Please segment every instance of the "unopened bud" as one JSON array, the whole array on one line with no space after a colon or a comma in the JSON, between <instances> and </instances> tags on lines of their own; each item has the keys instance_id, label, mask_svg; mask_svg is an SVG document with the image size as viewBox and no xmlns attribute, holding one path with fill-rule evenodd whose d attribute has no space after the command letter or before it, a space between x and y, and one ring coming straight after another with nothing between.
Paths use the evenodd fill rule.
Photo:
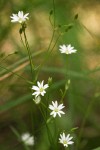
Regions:
<instances>
[{"instance_id":1,"label":"unopened bud","mask_svg":"<svg viewBox=\"0 0 100 150\"><path fill-rule=\"evenodd\" d=\"M53 14L53 10L51 10L50 13L51 16Z\"/></svg>"},{"instance_id":2,"label":"unopened bud","mask_svg":"<svg viewBox=\"0 0 100 150\"><path fill-rule=\"evenodd\" d=\"M52 77L49 77L48 80L48 85L51 85L52 83Z\"/></svg>"},{"instance_id":3,"label":"unopened bud","mask_svg":"<svg viewBox=\"0 0 100 150\"><path fill-rule=\"evenodd\" d=\"M36 98L32 100L35 102L35 104L39 104L41 100L41 97L39 95L38 97L34 97Z\"/></svg>"},{"instance_id":4,"label":"unopened bud","mask_svg":"<svg viewBox=\"0 0 100 150\"><path fill-rule=\"evenodd\" d=\"M70 83L70 78L65 85L65 90L68 90Z\"/></svg>"},{"instance_id":5,"label":"unopened bud","mask_svg":"<svg viewBox=\"0 0 100 150\"><path fill-rule=\"evenodd\" d=\"M65 30L66 33L69 29L70 30L73 26L73 24L69 24Z\"/></svg>"},{"instance_id":6,"label":"unopened bud","mask_svg":"<svg viewBox=\"0 0 100 150\"><path fill-rule=\"evenodd\" d=\"M77 13L74 17L75 20L78 19L78 15Z\"/></svg>"}]
</instances>

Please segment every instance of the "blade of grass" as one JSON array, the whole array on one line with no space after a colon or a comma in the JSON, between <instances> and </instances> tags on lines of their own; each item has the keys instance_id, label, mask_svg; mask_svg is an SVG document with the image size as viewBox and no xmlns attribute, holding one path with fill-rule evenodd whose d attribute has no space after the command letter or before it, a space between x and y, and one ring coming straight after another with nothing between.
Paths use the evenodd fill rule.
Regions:
<instances>
[{"instance_id":1,"label":"blade of grass","mask_svg":"<svg viewBox=\"0 0 100 150\"><path fill-rule=\"evenodd\" d=\"M31 94L27 94L27 95L21 97L16 100L14 100L7 102L4 104L0 106L0 110L1 112L6 111L21 104L31 99L32 95L31 97Z\"/></svg>"}]
</instances>

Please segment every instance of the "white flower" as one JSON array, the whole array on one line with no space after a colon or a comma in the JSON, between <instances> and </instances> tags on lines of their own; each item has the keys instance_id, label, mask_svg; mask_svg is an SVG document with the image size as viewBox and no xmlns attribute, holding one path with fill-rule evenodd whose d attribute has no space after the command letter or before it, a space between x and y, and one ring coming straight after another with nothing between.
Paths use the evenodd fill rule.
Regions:
<instances>
[{"instance_id":1,"label":"white flower","mask_svg":"<svg viewBox=\"0 0 100 150\"><path fill-rule=\"evenodd\" d=\"M66 114L62 111L60 110L62 109L66 106L63 106L63 104L58 105L58 102L57 101L53 102L52 100L52 105L49 105L49 109L51 109L53 111L49 114L52 115L53 115L54 119L58 113L59 117L61 117L61 114Z\"/></svg>"},{"instance_id":2,"label":"white flower","mask_svg":"<svg viewBox=\"0 0 100 150\"><path fill-rule=\"evenodd\" d=\"M62 143L65 147L69 147L67 146L70 145L74 143L74 142L70 140L74 137L70 137L70 135L69 133L66 137L65 134L66 133L61 133L63 134L60 134L59 142Z\"/></svg>"},{"instance_id":3,"label":"white flower","mask_svg":"<svg viewBox=\"0 0 100 150\"><path fill-rule=\"evenodd\" d=\"M61 48L59 49L61 53L69 54L73 53L77 53L75 52L78 50L74 49L75 48L71 46L71 44L67 45L62 45L58 46Z\"/></svg>"},{"instance_id":4,"label":"white flower","mask_svg":"<svg viewBox=\"0 0 100 150\"><path fill-rule=\"evenodd\" d=\"M34 145L34 137L32 135L31 137L29 133L25 133L21 135L21 141L25 143L24 144L31 146Z\"/></svg>"},{"instance_id":5,"label":"white flower","mask_svg":"<svg viewBox=\"0 0 100 150\"><path fill-rule=\"evenodd\" d=\"M38 86L32 86L32 89L36 91L31 95L35 95L35 97L39 96L40 95L44 96L45 92L46 93L45 89L47 89L49 87L48 84L43 85L44 81L41 82L41 84L38 80L37 83Z\"/></svg>"},{"instance_id":6,"label":"white flower","mask_svg":"<svg viewBox=\"0 0 100 150\"><path fill-rule=\"evenodd\" d=\"M12 19L11 22L17 22L22 23L26 21L26 20L30 18L28 18L29 13L28 13L24 15L23 11L19 11L18 14L11 14L13 15L9 17Z\"/></svg>"},{"instance_id":7,"label":"white flower","mask_svg":"<svg viewBox=\"0 0 100 150\"><path fill-rule=\"evenodd\" d=\"M35 99L32 100L37 104L39 104L41 100L41 98L42 97L39 96L35 97Z\"/></svg>"}]
</instances>

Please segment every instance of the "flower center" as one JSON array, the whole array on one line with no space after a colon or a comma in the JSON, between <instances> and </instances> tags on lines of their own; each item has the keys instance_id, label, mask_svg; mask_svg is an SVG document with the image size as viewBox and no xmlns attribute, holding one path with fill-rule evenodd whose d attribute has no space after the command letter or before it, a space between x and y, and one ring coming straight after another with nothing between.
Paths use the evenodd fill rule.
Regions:
<instances>
[{"instance_id":1,"label":"flower center","mask_svg":"<svg viewBox=\"0 0 100 150\"><path fill-rule=\"evenodd\" d=\"M67 48L66 50L66 54L69 54L69 50Z\"/></svg>"},{"instance_id":2,"label":"flower center","mask_svg":"<svg viewBox=\"0 0 100 150\"><path fill-rule=\"evenodd\" d=\"M22 23L24 21L23 18L19 17L19 22Z\"/></svg>"},{"instance_id":3,"label":"flower center","mask_svg":"<svg viewBox=\"0 0 100 150\"><path fill-rule=\"evenodd\" d=\"M40 88L40 92L43 92L45 90L42 88Z\"/></svg>"},{"instance_id":4,"label":"flower center","mask_svg":"<svg viewBox=\"0 0 100 150\"><path fill-rule=\"evenodd\" d=\"M60 110L57 108L56 107L54 111L57 112Z\"/></svg>"},{"instance_id":5,"label":"flower center","mask_svg":"<svg viewBox=\"0 0 100 150\"><path fill-rule=\"evenodd\" d=\"M65 140L64 139L63 144L67 144L67 141Z\"/></svg>"}]
</instances>

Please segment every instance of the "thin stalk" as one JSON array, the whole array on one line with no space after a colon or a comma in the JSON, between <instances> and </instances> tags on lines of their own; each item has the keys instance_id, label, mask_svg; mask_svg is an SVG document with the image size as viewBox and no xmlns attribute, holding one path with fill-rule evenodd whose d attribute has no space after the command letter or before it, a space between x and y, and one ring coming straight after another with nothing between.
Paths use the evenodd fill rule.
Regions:
<instances>
[{"instance_id":1,"label":"thin stalk","mask_svg":"<svg viewBox=\"0 0 100 150\"><path fill-rule=\"evenodd\" d=\"M49 21L52 27L53 27L53 25L51 19L51 15L49 15Z\"/></svg>"},{"instance_id":2,"label":"thin stalk","mask_svg":"<svg viewBox=\"0 0 100 150\"><path fill-rule=\"evenodd\" d=\"M19 77L29 84L30 82L27 80L22 76L21 76L18 74L12 71L7 68L5 68L5 67L0 65L0 68L2 68L6 70L7 71L8 71L14 75L18 76Z\"/></svg>"},{"instance_id":3,"label":"thin stalk","mask_svg":"<svg viewBox=\"0 0 100 150\"><path fill-rule=\"evenodd\" d=\"M9 66L9 69L14 69L18 66L26 62L28 62L29 58L28 56L27 56L23 58L17 62ZM32 58L41 54L44 53L44 52L40 50L41 51L38 51L33 54L32 53ZM0 75L4 74L6 72L4 70L0 72ZM25 46L25 48L26 48L26 47Z\"/></svg>"},{"instance_id":4,"label":"thin stalk","mask_svg":"<svg viewBox=\"0 0 100 150\"><path fill-rule=\"evenodd\" d=\"M53 40L55 33L55 5L54 0L53 1L53 6L54 16L53 23L52 25L51 21L49 17L50 22L53 27L53 31L51 39L48 47L47 52L49 50Z\"/></svg>"},{"instance_id":5,"label":"thin stalk","mask_svg":"<svg viewBox=\"0 0 100 150\"><path fill-rule=\"evenodd\" d=\"M64 98L66 94L67 90L65 89L60 101L63 102Z\"/></svg>"},{"instance_id":6,"label":"thin stalk","mask_svg":"<svg viewBox=\"0 0 100 150\"><path fill-rule=\"evenodd\" d=\"M52 26L53 26L53 33L52 33L52 36L48 48L47 48L47 54L46 57L44 58L44 61L41 64L37 73L37 77L40 71L40 70L42 68L43 65L47 61L50 54L54 48L57 42L58 42L60 36L57 37L56 42L54 43L53 47L51 48L51 45L52 45L53 39L54 39L55 33L56 30L55 30L55 3L54 0L53 0L53 11L54 11L54 19L53 19L53 23ZM51 23L51 20L50 23ZM50 50L50 53L49 50ZM50 19L50 18L49 18ZM60 34L59 34L60 35ZM51 49L51 50L50 50Z\"/></svg>"},{"instance_id":7,"label":"thin stalk","mask_svg":"<svg viewBox=\"0 0 100 150\"><path fill-rule=\"evenodd\" d=\"M49 45L47 49L47 53L48 52L50 48L53 41L53 40L55 33L55 29L53 29L53 31L51 39Z\"/></svg>"},{"instance_id":8,"label":"thin stalk","mask_svg":"<svg viewBox=\"0 0 100 150\"><path fill-rule=\"evenodd\" d=\"M93 98L88 106L86 113L84 117L81 125L78 139L77 144L77 150L79 147L80 143L83 132L85 124L89 115L95 101L95 97L94 100Z\"/></svg>"},{"instance_id":9,"label":"thin stalk","mask_svg":"<svg viewBox=\"0 0 100 150\"><path fill-rule=\"evenodd\" d=\"M55 4L54 0L53 1L53 12L50 13L49 18L50 23L53 28L55 29ZM51 15L54 14L54 18L53 16L54 20L53 18L53 24L51 20Z\"/></svg>"},{"instance_id":10,"label":"thin stalk","mask_svg":"<svg viewBox=\"0 0 100 150\"><path fill-rule=\"evenodd\" d=\"M24 146L25 150L30 150L30 148L23 143L23 148Z\"/></svg>"},{"instance_id":11,"label":"thin stalk","mask_svg":"<svg viewBox=\"0 0 100 150\"><path fill-rule=\"evenodd\" d=\"M53 25L53 31L51 39L48 47L47 52L49 50L53 40L55 33L55 5L54 0L53 1L53 5L54 17L52 27ZM51 21L50 22L51 24Z\"/></svg>"},{"instance_id":12,"label":"thin stalk","mask_svg":"<svg viewBox=\"0 0 100 150\"><path fill-rule=\"evenodd\" d=\"M9 54L3 58L0 62L1 63L5 60L10 56L14 54L15 54L15 52L10 54Z\"/></svg>"},{"instance_id":13,"label":"thin stalk","mask_svg":"<svg viewBox=\"0 0 100 150\"><path fill-rule=\"evenodd\" d=\"M54 144L52 135L47 123L47 122L42 111L40 107L39 108L39 109L42 115L47 129L49 141L52 147L53 146L54 148Z\"/></svg>"},{"instance_id":14,"label":"thin stalk","mask_svg":"<svg viewBox=\"0 0 100 150\"><path fill-rule=\"evenodd\" d=\"M52 52L52 51L55 47L61 35L62 34L59 34L52 48L50 52Z\"/></svg>"},{"instance_id":15,"label":"thin stalk","mask_svg":"<svg viewBox=\"0 0 100 150\"><path fill-rule=\"evenodd\" d=\"M41 64L40 66L37 74L39 74L40 69L41 69L50 56L50 52L51 54L58 41L60 37L60 33L59 35L56 40L56 41L50 51L46 56L44 60Z\"/></svg>"},{"instance_id":16,"label":"thin stalk","mask_svg":"<svg viewBox=\"0 0 100 150\"><path fill-rule=\"evenodd\" d=\"M32 57L30 49L27 38L25 31L26 30L23 31L25 40L26 47L29 57L30 65L31 69L32 79L33 81L33 68Z\"/></svg>"},{"instance_id":17,"label":"thin stalk","mask_svg":"<svg viewBox=\"0 0 100 150\"><path fill-rule=\"evenodd\" d=\"M53 24L55 29L55 0L53 0L53 5L54 17Z\"/></svg>"},{"instance_id":18,"label":"thin stalk","mask_svg":"<svg viewBox=\"0 0 100 150\"><path fill-rule=\"evenodd\" d=\"M34 121L33 117L34 119L33 112L33 107L31 107L31 112L30 110L31 116L31 121L32 133L34 136ZM33 105L32 104L32 106L33 106Z\"/></svg>"},{"instance_id":19,"label":"thin stalk","mask_svg":"<svg viewBox=\"0 0 100 150\"><path fill-rule=\"evenodd\" d=\"M25 45L22 37L20 33L20 38L24 48L27 50L26 46Z\"/></svg>"}]
</instances>

